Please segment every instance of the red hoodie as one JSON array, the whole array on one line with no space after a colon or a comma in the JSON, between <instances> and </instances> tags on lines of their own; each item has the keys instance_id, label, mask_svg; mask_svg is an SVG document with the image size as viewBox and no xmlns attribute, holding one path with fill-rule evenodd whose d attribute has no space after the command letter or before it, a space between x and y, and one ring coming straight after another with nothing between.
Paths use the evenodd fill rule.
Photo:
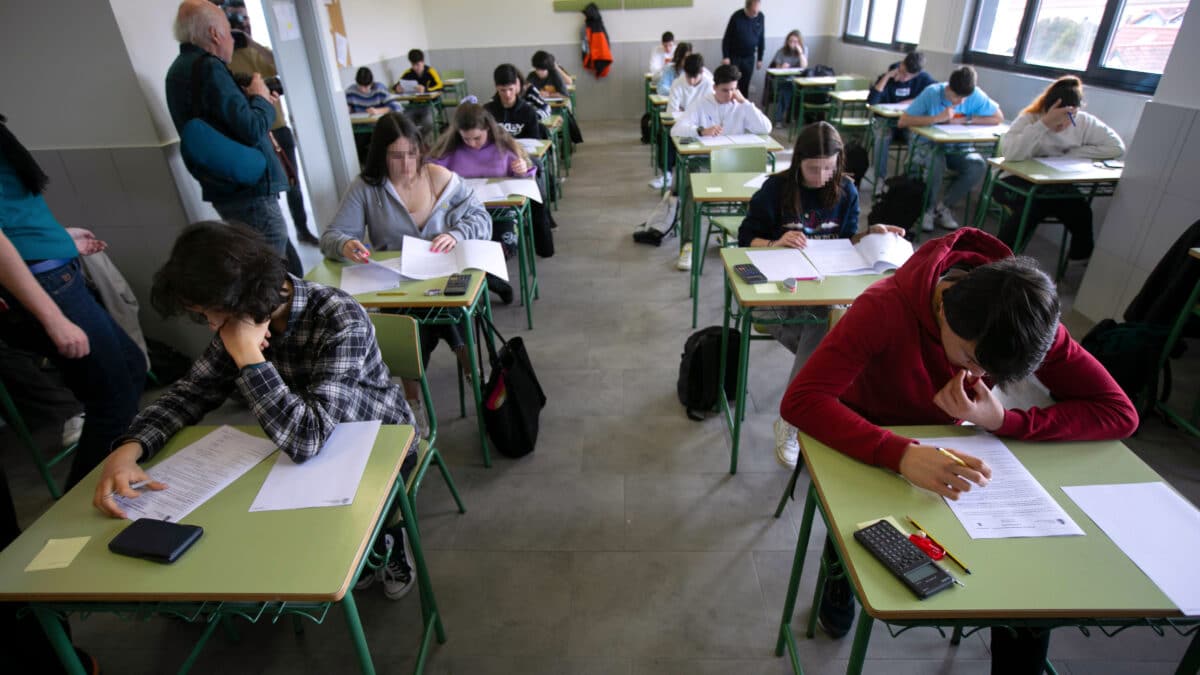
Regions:
<instances>
[{"instance_id":1,"label":"red hoodie","mask_svg":"<svg viewBox=\"0 0 1200 675\"><path fill-rule=\"evenodd\" d=\"M966 228L923 244L893 276L874 284L857 299L839 323L828 334L785 393L781 406L782 418L819 441L867 463L898 470L902 453L914 441L876 426L958 423L933 403L933 396L959 371L945 356L932 306L933 291L941 276L956 263L973 267L1010 256L1010 250L996 238L976 229ZM1134 406L1105 369L1069 335L1060 323L1051 349L1035 373L1056 402L1053 406L1024 410L1008 409L997 435L1026 440L1104 440L1125 438L1137 429L1138 419Z\"/></svg>"}]
</instances>

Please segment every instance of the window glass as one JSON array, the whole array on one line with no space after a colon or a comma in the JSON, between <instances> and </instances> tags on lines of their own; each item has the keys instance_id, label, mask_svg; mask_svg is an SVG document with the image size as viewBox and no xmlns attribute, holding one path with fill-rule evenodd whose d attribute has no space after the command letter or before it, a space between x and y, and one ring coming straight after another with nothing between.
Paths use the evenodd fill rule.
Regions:
<instances>
[{"instance_id":1,"label":"window glass","mask_svg":"<svg viewBox=\"0 0 1200 675\"><path fill-rule=\"evenodd\" d=\"M899 0L871 0L871 7L872 15L868 40L872 42L891 44L892 40Z\"/></svg>"},{"instance_id":2,"label":"window glass","mask_svg":"<svg viewBox=\"0 0 1200 675\"><path fill-rule=\"evenodd\" d=\"M920 40L926 4L926 0L904 0L901 10L901 16L896 35L896 41L901 43L918 44Z\"/></svg>"},{"instance_id":3,"label":"window glass","mask_svg":"<svg viewBox=\"0 0 1200 675\"><path fill-rule=\"evenodd\" d=\"M1105 0L1042 0L1039 4L1031 31L1024 61L1031 64L1081 71L1086 70L1099 25L1106 5Z\"/></svg>"},{"instance_id":4,"label":"window glass","mask_svg":"<svg viewBox=\"0 0 1200 675\"><path fill-rule=\"evenodd\" d=\"M865 37L867 11L869 0L850 0L846 34L851 36L860 37Z\"/></svg>"},{"instance_id":5,"label":"window glass","mask_svg":"<svg viewBox=\"0 0 1200 675\"><path fill-rule=\"evenodd\" d=\"M975 32L972 38L970 50L1005 56L1012 56L1015 51L1027 0L981 0L979 4Z\"/></svg>"},{"instance_id":6,"label":"window glass","mask_svg":"<svg viewBox=\"0 0 1200 675\"><path fill-rule=\"evenodd\" d=\"M1103 67L1157 74L1162 73L1187 9L1189 2L1172 2L1164 0L1127 0L1122 7L1101 61Z\"/></svg>"}]
</instances>

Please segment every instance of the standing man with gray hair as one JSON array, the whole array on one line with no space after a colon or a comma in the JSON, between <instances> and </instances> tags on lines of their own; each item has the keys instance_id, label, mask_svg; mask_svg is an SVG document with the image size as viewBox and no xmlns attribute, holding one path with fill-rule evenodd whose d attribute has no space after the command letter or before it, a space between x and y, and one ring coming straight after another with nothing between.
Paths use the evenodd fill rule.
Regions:
<instances>
[{"instance_id":1,"label":"standing man with gray hair","mask_svg":"<svg viewBox=\"0 0 1200 675\"><path fill-rule=\"evenodd\" d=\"M273 105L277 97L269 91L261 76L255 72L246 87L239 87L228 67L234 51L234 40L229 22L221 9L207 0L184 0L179 7L174 26L175 37L180 43L180 53L169 69L166 78L167 104L175 127L182 135L184 126L194 118L199 117L224 136L260 152L266 160L266 169L256 182L247 184L230 181L185 160L189 170L200 183L204 200L210 202L224 220L242 222L260 233L287 263L287 271L298 276L304 274L299 258L287 237L287 229L278 201L278 194L289 189L287 176L275 154L269 132L276 115Z\"/></svg>"},{"instance_id":2,"label":"standing man with gray hair","mask_svg":"<svg viewBox=\"0 0 1200 675\"><path fill-rule=\"evenodd\" d=\"M737 87L744 98L750 98L749 86L755 70L762 70L765 47L765 16L759 10L760 0L746 0L743 10L735 11L728 22L722 41L722 64L736 66L741 74Z\"/></svg>"}]
</instances>

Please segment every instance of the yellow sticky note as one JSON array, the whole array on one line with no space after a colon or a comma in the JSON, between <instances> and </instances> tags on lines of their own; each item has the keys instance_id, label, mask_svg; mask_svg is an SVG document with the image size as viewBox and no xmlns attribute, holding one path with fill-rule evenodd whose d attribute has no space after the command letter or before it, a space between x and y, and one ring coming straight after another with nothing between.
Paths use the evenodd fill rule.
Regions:
<instances>
[{"instance_id":1,"label":"yellow sticky note","mask_svg":"<svg viewBox=\"0 0 1200 675\"><path fill-rule=\"evenodd\" d=\"M723 192L723 188L718 186L714 187L707 187L705 192L712 193L719 193Z\"/></svg>"},{"instance_id":2,"label":"yellow sticky note","mask_svg":"<svg viewBox=\"0 0 1200 675\"><path fill-rule=\"evenodd\" d=\"M25 569L26 572L66 568L72 563L74 559L91 538L89 536L63 539L50 539Z\"/></svg>"},{"instance_id":3,"label":"yellow sticky note","mask_svg":"<svg viewBox=\"0 0 1200 675\"><path fill-rule=\"evenodd\" d=\"M779 287L777 283L769 282L752 285L756 293L769 293L773 294L779 292Z\"/></svg>"}]
</instances>

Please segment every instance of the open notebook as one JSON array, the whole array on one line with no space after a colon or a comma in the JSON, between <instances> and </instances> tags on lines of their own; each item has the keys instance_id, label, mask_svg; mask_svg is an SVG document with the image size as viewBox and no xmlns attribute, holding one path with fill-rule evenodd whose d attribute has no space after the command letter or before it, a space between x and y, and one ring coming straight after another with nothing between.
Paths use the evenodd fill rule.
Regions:
<instances>
[{"instance_id":1,"label":"open notebook","mask_svg":"<svg viewBox=\"0 0 1200 675\"><path fill-rule=\"evenodd\" d=\"M877 234L866 235L855 245L848 239L809 240L805 252L821 275L832 276L867 274L881 274L898 269L913 253L912 243L897 234Z\"/></svg>"},{"instance_id":2,"label":"open notebook","mask_svg":"<svg viewBox=\"0 0 1200 675\"><path fill-rule=\"evenodd\" d=\"M497 276L507 281L509 277L502 247L498 242L487 240L464 240L459 242L453 250L448 253L435 253L431 251L432 242L405 235L402 243L400 272L404 277L423 280L447 276L451 274L460 273L469 268L479 269Z\"/></svg>"}]
</instances>

